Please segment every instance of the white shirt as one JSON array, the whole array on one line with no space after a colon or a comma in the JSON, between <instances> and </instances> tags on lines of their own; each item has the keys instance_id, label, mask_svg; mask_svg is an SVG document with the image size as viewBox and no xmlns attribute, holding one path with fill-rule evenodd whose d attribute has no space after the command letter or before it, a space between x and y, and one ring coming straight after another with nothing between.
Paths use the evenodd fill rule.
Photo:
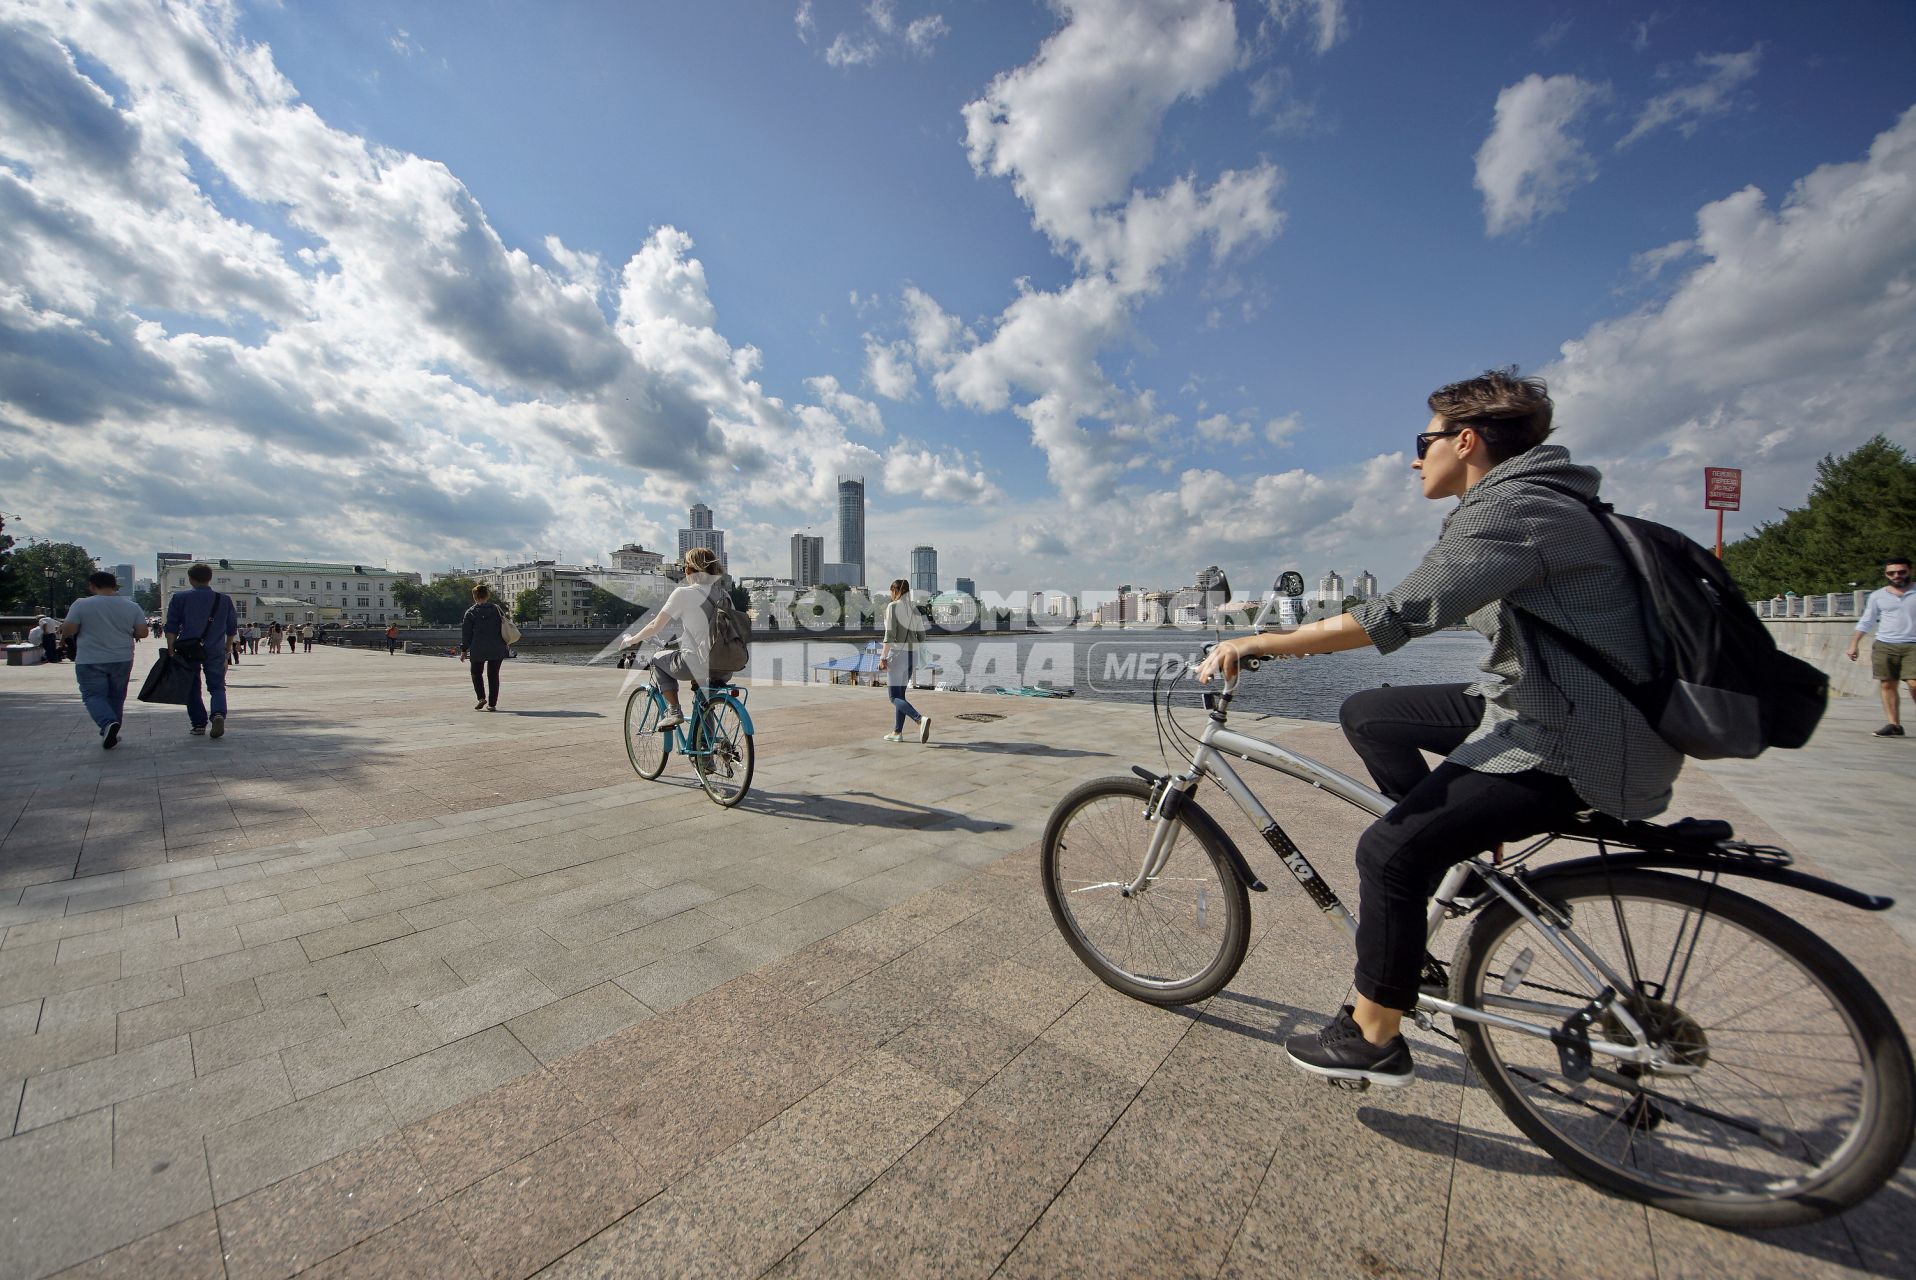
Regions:
<instances>
[{"instance_id":1,"label":"white shirt","mask_svg":"<svg viewBox=\"0 0 1916 1280\"><path fill-rule=\"evenodd\" d=\"M1877 643L1900 644L1916 644L1916 590L1907 590L1899 595L1886 586L1873 591L1868 598L1865 609L1856 626L1858 633L1874 632Z\"/></svg>"}]
</instances>

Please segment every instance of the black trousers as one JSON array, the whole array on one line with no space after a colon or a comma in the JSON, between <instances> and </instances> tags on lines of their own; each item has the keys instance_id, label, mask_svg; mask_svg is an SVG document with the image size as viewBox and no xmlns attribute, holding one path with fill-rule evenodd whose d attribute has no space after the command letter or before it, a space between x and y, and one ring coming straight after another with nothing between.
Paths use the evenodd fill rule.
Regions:
<instances>
[{"instance_id":1,"label":"black trousers","mask_svg":"<svg viewBox=\"0 0 1916 1280\"><path fill-rule=\"evenodd\" d=\"M491 705L496 705L499 690L500 672L503 659L480 660L475 658L470 658L469 663L474 690L477 699ZM489 694L486 686L489 682Z\"/></svg>"},{"instance_id":2,"label":"black trousers","mask_svg":"<svg viewBox=\"0 0 1916 1280\"><path fill-rule=\"evenodd\" d=\"M1348 740L1364 761L1378 789L1398 803L1363 833L1357 851L1360 895L1355 986L1361 995L1387 1008L1407 1010L1415 1005L1425 947L1427 900L1448 868L1497 845L1547 831L1587 807L1565 778L1536 769L1510 774L1482 773L1445 761L1432 770L1420 753L1450 754L1479 725L1484 703L1458 684L1374 689L1351 696L1341 705L1340 719Z\"/></svg>"}]
</instances>

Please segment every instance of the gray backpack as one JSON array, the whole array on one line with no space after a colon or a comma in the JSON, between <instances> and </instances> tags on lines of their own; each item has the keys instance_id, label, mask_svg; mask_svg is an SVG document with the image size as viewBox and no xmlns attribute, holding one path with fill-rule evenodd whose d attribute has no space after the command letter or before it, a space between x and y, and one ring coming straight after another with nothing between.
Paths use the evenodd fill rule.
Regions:
<instances>
[{"instance_id":1,"label":"gray backpack","mask_svg":"<svg viewBox=\"0 0 1916 1280\"><path fill-rule=\"evenodd\" d=\"M716 583L708 592L703 608L710 645L708 663L712 673L728 675L747 669L750 661L751 627L749 618L736 607L727 589Z\"/></svg>"}]
</instances>

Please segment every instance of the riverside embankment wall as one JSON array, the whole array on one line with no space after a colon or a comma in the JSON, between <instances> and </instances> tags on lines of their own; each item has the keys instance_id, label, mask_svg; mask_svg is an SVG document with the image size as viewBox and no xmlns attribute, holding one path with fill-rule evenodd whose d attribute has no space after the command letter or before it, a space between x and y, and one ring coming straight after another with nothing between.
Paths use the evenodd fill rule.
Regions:
<instances>
[{"instance_id":1,"label":"riverside embankment wall","mask_svg":"<svg viewBox=\"0 0 1916 1280\"><path fill-rule=\"evenodd\" d=\"M1832 692L1837 695L1876 697L1878 685L1870 670L1870 647L1873 642L1867 635L1859 647L1859 659L1852 663L1844 656L1855 627L1854 617L1763 619L1782 650L1813 664L1830 676Z\"/></svg>"}]
</instances>

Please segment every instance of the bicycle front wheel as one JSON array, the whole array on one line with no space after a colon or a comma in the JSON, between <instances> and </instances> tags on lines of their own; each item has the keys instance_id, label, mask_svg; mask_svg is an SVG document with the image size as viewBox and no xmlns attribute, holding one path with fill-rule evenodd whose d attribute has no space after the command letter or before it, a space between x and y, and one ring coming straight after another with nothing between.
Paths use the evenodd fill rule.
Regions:
<instances>
[{"instance_id":1,"label":"bicycle front wheel","mask_svg":"<svg viewBox=\"0 0 1916 1280\"><path fill-rule=\"evenodd\" d=\"M629 760L639 776L648 780L657 779L663 771L667 758L670 733L659 728L662 713L659 700L648 685L640 685L632 690L627 701L624 716L624 739Z\"/></svg>"},{"instance_id":2,"label":"bicycle front wheel","mask_svg":"<svg viewBox=\"0 0 1916 1280\"><path fill-rule=\"evenodd\" d=\"M1513 1123L1552 1156L1591 1183L1684 1216L1731 1228L1777 1227L1815 1221L1863 1201L1897 1170L1912 1139L1912 1078L1908 1046L1884 1002L1850 963L1813 933L1776 910L1732 890L1668 874L1632 871L1545 874L1530 882L1537 895L1567 911L1573 932L1634 990L1619 998L1660 1052L1658 1065L1642 1066L1596 1056L1587 1079L1570 1080L1552 1042L1487 1024L1455 1023L1471 1064ZM1533 926L1501 900L1486 909L1461 942L1454 963L1452 998L1463 1004L1554 1026L1596 995ZM1614 1013L1602 1015L1590 1033L1616 1045L1631 1039Z\"/></svg>"},{"instance_id":3,"label":"bicycle front wheel","mask_svg":"<svg viewBox=\"0 0 1916 1280\"><path fill-rule=\"evenodd\" d=\"M712 800L723 807L733 807L741 801L749 789L755 765L755 754L752 735L745 731L738 707L728 698L709 701L700 715L688 757L705 791Z\"/></svg>"},{"instance_id":4,"label":"bicycle front wheel","mask_svg":"<svg viewBox=\"0 0 1916 1280\"><path fill-rule=\"evenodd\" d=\"M1138 778L1116 777L1088 781L1059 802L1048 821L1041 847L1042 885L1054 919L1074 952L1106 985L1143 1002L1171 1007L1203 1000L1223 989L1243 962L1250 935L1250 907L1247 888L1230 867L1228 837L1202 809L1188 803L1173 825L1169 855L1158 872L1135 891L1127 887L1141 874L1155 825L1143 816L1151 787Z\"/></svg>"}]
</instances>

